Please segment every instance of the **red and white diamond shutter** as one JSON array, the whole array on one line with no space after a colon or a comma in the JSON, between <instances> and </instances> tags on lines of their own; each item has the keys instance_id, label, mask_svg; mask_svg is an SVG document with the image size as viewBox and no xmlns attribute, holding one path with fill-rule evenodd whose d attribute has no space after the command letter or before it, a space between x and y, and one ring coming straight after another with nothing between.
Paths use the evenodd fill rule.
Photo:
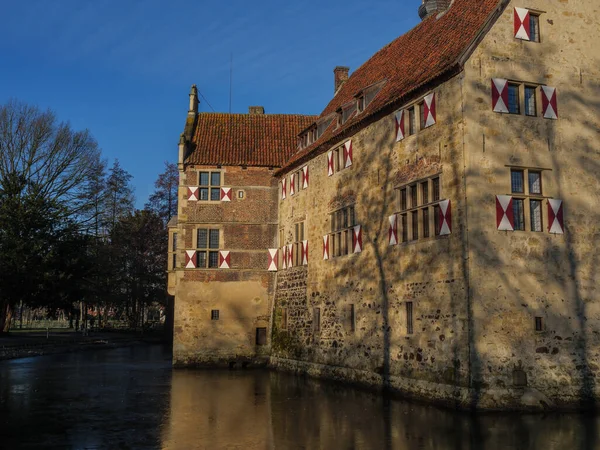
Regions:
<instances>
[{"instance_id":1,"label":"red and white diamond shutter","mask_svg":"<svg viewBox=\"0 0 600 450\"><path fill-rule=\"evenodd\" d=\"M343 147L344 167L345 168L352 166L353 162L353 154L352 141L350 140L350 141L346 142Z\"/></svg>"},{"instance_id":2,"label":"red and white diamond shutter","mask_svg":"<svg viewBox=\"0 0 600 450\"><path fill-rule=\"evenodd\" d=\"M450 200L444 200L439 203L439 212L440 218L439 216L440 229L439 234L440 236L449 235L452 233L451 218L451 204Z\"/></svg>"},{"instance_id":3,"label":"red and white diamond shutter","mask_svg":"<svg viewBox=\"0 0 600 450\"><path fill-rule=\"evenodd\" d=\"M230 269L230 251L220 251L219 254L219 269Z\"/></svg>"},{"instance_id":4,"label":"red and white diamond shutter","mask_svg":"<svg viewBox=\"0 0 600 450\"><path fill-rule=\"evenodd\" d=\"M554 199L548 199L548 224L549 232L553 234L564 234L563 206L562 200Z\"/></svg>"},{"instance_id":5,"label":"red and white diamond shutter","mask_svg":"<svg viewBox=\"0 0 600 450\"><path fill-rule=\"evenodd\" d=\"M283 270L287 269L287 262L288 258L287 253L287 246L283 246L280 251L281 251L282 259L282 268Z\"/></svg>"},{"instance_id":6,"label":"red and white diamond shutter","mask_svg":"<svg viewBox=\"0 0 600 450\"><path fill-rule=\"evenodd\" d=\"M294 250L293 244L289 244L288 247L288 268L292 268L293 267L294 253L293 248Z\"/></svg>"},{"instance_id":7,"label":"red and white diamond shutter","mask_svg":"<svg viewBox=\"0 0 600 450\"><path fill-rule=\"evenodd\" d=\"M198 192L199 188L197 187L188 187L187 196L187 200L190 201L198 201Z\"/></svg>"},{"instance_id":8,"label":"red and white diamond shutter","mask_svg":"<svg viewBox=\"0 0 600 450\"><path fill-rule=\"evenodd\" d=\"M187 269L196 268L197 266L197 254L196 250L186 250L185 267Z\"/></svg>"},{"instance_id":9,"label":"red and white diamond shutter","mask_svg":"<svg viewBox=\"0 0 600 450\"><path fill-rule=\"evenodd\" d=\"M308 265L308 240L304 240L303 242L302 240L302 253L301 255L302 265Z\"/></svg>"},{"instance_id":10,"label":"red and white diamond shutter","mask_svg":"<svg viewBox=\"0 0 600 450\"><path fill-rule=\"evenodd\" d=\"M302 189L307 189L309 185L309 170L308 166L304 166L302 169Z\"/></svg>"},{"instance_id":11,"label":"red and white diamond shutter","mask_svg":"<svg viewBox=\"0 0 600 450\"><path fill-rule=\"evenodd\" d=\"M277 264L278 258L278 254L279 250L277 249L268 249L269 256L268 271L273 272L277 272L278 270Z\"/></svg>"},{"instance_id":12,"label":"red and white diamond shutter","mask_svg":"<svg viewBox=\"0 0 600 450\"><path fill-rule=\"evenodd\" d=\"M512 196L498 195L496 198L496 205L497 227L498 231L514 231L514 222L513 201Z\"/></svg>"},{"instance_id":13,"label":"red and white diamond shutter","mask_svg":"<svg viewBox=\"0 0 600 450\"><path fill-rule=\"evenodd\" d=\"M427 95L424 99L424 113L425 127L433 126L436 122L436 97L434 93Z\"/></svg>"},{"instance_id":14,"label":"red and white diamond shutter","mask_svg":"<svg viewBox=\"0 0 600 450\"><path fill-rule=\"evenodd\" d=\"M221 189L220 198L222 202L231 202L232 198L232 189L229 187L222 187Z\"/></svg>"},{"instance_id":15,"label":"red and white diamond shutter","mask_svg":"<svg viewBox=\"0 0 600 450\"><path fill-rule=\"evenodd\" d=\"M557 97L556 88L545 86L541 86L542 92L542 104L543 114L544 118L558 120L558 116Z\"/></svg>"},{"instance_id":16,"label":"red and white diamond shutter","mask_svg":"<svg viewBox=\"0 0 600 450\"><path fill-rule=\"evenodd\" d=\"M323 260L328 260L329 258L329 235L325 235L324 237L323 235Z\"/></svg>"},{"instance_id":17,"label":"red and white diamond shutter","mask_svg":"<svg viewBox=\"0 0 600 450\"><path fill-rule=\"evenodd\" d=\"M284 177L281 182L281 199L284 200L286 199L286 182L287 178L285 177Z\"/></svg>"},{"instance_id":18,"label":"red and white diamond shutter","mask_svg":"<svg viewBox=\"0 0 600 450\"><path fill-rule=\"evenodd\" d=\"M329 151L327 154L328 170L328 176L332 176L334 173L334 161L333 159L334 155L333 151Z\"/></svg>"},{"instance_id":19,"label":"red and white diamond shutter","mask_svg":"<svg viewBox=\"0 0 600 450\"><path fill-rule=\"evenodd\" d=\"M400 110L395 113L395 122L396 138L396 142L398 142L404 139L405 135L404 116L404 110Z\"/></svg>"},{"instance_id":20,"label":"red and white diamond shutter","mask_svg":"<svg viewBox=\"0 0 600 450\"><path fill-rule=\"evenodd\" d=\"M515 38L528 41L531 39L530 34L530 13L528 9L515 7L514 12L514 28Z\"/></svg>"},{"instance_id":21,"label":"red and white diamond shutter","mask_svg":"<svg viewBox=\"0 0 600 450\"><path fill-rule=\"evenodd\" d=\"M296 195L295 194L295 181L296 173L292 173L290 180L290 196Z\"/></svg>"},{"instance_id":22,"label":"red and white diamond shutter","mask_svg":"<svg viewBox=\"0 0 600 450\"><path fill-rule=\"evenodd\" d=\"M398 243L398 234L397 219L397 215L393 214L395 215L389 216L389 223L388 238L389 244L390 246L399 244Z\"/></svg>"},{"instance_id":23,"label":"red and white diamond shutter","mask_svg":"<svg viewBox=\"0 0 600 450\"><path fill-rule=\"evenodd\" d=\"M353 253L358 253L362 252L363 243L362 240L362 229L360 225L358 225L353 228Z\"/></svg>"},{"instance_id":24,"label":"red and white diamond shutter","mask_svg":"<svg viewBox=\"0 0 600 450\"><path fill-rule=\"evenodd\" d=\"M501 113L509 113L508 104L508 80L504 79L494 78L492 81L492 97L493 111Z\"/></svg>"}]
</instances>

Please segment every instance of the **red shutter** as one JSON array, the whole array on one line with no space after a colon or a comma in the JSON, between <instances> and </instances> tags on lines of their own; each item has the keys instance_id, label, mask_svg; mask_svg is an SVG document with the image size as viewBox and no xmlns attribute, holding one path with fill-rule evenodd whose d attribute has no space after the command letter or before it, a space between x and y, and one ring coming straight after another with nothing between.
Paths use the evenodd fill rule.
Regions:
<instances>
[{"instance_id":1,"label":"red shutter","mask_svg":"<svg viewBox=\"0 0 600 450\"><path fill-rule=\"evenodd\" d=\"M501 231L514 231L514 222L513 201L511 196L499 195L496 198L497 226L497 229Z\"/></svg>"},{"instance_id":2,"label":"red shutter","mask_svg":"<svg viewBox=\"0 0 600 450\"><path fill-rule=\"evenodd\" d=\"M362 229L360 225L358 225L353 228L353 253L358 253L362 252L363 243L362 240Z\"/></svg>"},{"instance_id":3,"label":"red shutter","mask_svg":"<svg viewBox=\"0 0 600 450\"><path fill-rule=\"evenodd\" d=\"M328 176L332 176L334 173L334 163L333 158L334 154L333 151L329 151L327 154L328 162Z\"/></svg>"},{"instance_id":4,"label":"red shutter","mask_svg":"<svg viewBox=\"0 0 600 450\"><path fill-rule=\"evenodd\" d=\"M393 216L389 216L389 222L388 239L389 245L397 245L398 241L397 215L391 215Z\"/></svg>"},{"instance_id":5,"label":"red shutter","mask_svg":"<svg viewBox=\"0 0 600 450\"><path fill-rule=\"evenodd\" d=\"M230 267L230 252L228 251L220 251L219 254L219 268L222 269L229 269Z\"/></svg>"},{"instance_id":6,"label":"red shutter","mask_svg":"<svg viewBox=\"0 0 600 450\"><path fill-rule=\"evenodd\" d=\"M563 204L562 200L554 199L548 199L548 228L550 233L555 234L564 234Z\"/></svg>"},{"instance_id":7,"label":"red shutter","mask_svg":"<svg viewBox=\"0 0 600 450\"><path fill-rule=\"evenodd\" d=\"M440 217L439 218L440 228L439 235L441 236L446 235L450 235L452 231L451 223L451 204L450 200L444 200L439 203L439 213Z\"/></svg>"},{"instance_id":8,"label":"red shutter","mask_svg":"<svg viewBox=\"0 0 600 450\"><path fill-rule=\"evenodd\" d=\"M514 10L514 28L515 38L530 41L530 14L529 10L522 8L517 8L517 6Z\"/></svg>"},{"instance_id":9,"label":"red shutter","mask_svg":"<svg viewBox=\"0 0 600 450\"><path fill-rule=\"evenodd\" d=\"M425 127L433 126L436 122L436 97L434 92L424 98L424 103L425 112L424 110Z\"/></svg>"},{"instance_id":10,"label":"red shutter","mask_svg":"<svg viewBox=\"0 0 600 450\"><path fill-rule=\"evenodd\" d=\"M222 202L231 202L232 198L232 191L230 187L222 187L221 190L220 198Z\"/></svg>"},{"instance_id":11,"label":"red shutter","mask_svg":"<svg viewBox=\"0 0 600 450\"><path fill-rule=\"evenodd\" d=\"M347 168L353 165L353 154L352 141L350 140L344 144L343 150L344 162L344 168Z\"/></svg>"},{"instance_id":12,"label":"red shutter","mask_svg":"<svg viewBox=\"0 0 600 450\"><path fill-rule=\"evenodd\" d=\"M404 110L401 110L395 113L395 122L396 128L395 126L396 134L396 142L398 142L404 139L405 135L404 114Z\"/></svg>"},{"instance_id":13,"label":"red shutter","mask_svg":"<svg viewBox=\"0 0 600 450\"><path fill-rule=\"evenodd\" d=\"M323 238L323 260L328 260L329 258L329 235L325 235Z\"/></svg>"},{"instance_id":14,"label":"red shutter","mask_svg":"<svg viewBox=\"0 0 600 450\"><path fill-rule=\"evenodd\" d=\"M198 201L198 187L188 187L187 197L188 201Z\"/></svg>"},{"instance_id":15,"label":"red shutter","mask_svg":"<svg viewBox=\"0 0 600 450\"><path fill-rule=\"evenodd\" d=\"M304 240L303 242L302 240L302 253L301 255L302 265L308 265L308 240Z\"/></svg>"},{"instance_id":16,"label":"red shutter","mask_svg":"<svg viewBox=\"0 0 600 450\"><path fill-rule=\"evenodd\" d=\"M295 194L295 180L296 174L295 172L291 174L290 183L290 196L296 195Z\"/></svg>"},{"instance_id":17,"label":"red shutter","mask_svg":"<svg viewBox=\"0 0 600 450\"><path fill-rule=\"evenodd\" d=\"M268 271L275 272L278 270L277 264L278 258L278 249L268 249L269 256Z\"/></svg>"},{"instance_id":18,"label":"red shutter","mask_svg":"<svg viewBox=\"0 0 600 450\"><path fill-rule=\"evenodd\" d=\"M542 92L542 104L543 114L544 118L553 119L558 119L558 115L557 98L556 88L545 86L541 86Z\"/></svg>"},{"instance_id":19,"label":"red shutter","mask_svg":"<svg viewBox=\"0 0 600 450\"><path fill-rule=\"evenodd\" d=\"M493 111L501 113L509 113L508 104L508 81L505 79L494 78L492 81L492 97Z\"/></svg>"},{"instance_id":20,"label":"red shutter","mask_svg":"<svg viewBox=\"0 0 600 450\"><path fill-rule=\"evenodd\" d=\"M302 189L307 189L309 185L309 170L308 165L306 166L304 166L302 170Z\"/></svg>"},{"instance_id":21,"label":"red shutter","mask_svg":"<svg viewBox=\"0 0 600 450\"><path fill-rule=\"evenodd\" d=\"M197 267L197 251L195 250L186 250L185 268L188 269Z\"/></svg>"}]
</instances>

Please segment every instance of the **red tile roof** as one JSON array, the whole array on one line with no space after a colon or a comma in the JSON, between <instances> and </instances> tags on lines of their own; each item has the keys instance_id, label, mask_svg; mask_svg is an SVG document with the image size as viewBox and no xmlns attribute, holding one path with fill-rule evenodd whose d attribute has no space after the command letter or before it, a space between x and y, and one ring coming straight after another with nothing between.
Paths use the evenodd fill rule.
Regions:
<instances>
[{"instance_id":1,"label":"red tile roof","mask_svg":"<svg viewBox=\"0 0 600 450\"><path fill-rule=\"evenodd\" d=\"M499 9L507 1L495 0L455 0L450 9L438 19L434 14L420 23L414 28L384 47L353 73L330 102L319 117L323 117L335 112L343 105L351 101L364 88L385 80L384 86L362 114L352 116L342 127L332 126L312 145L294 154L283 169L277 172L284 172L327 150L327 146L333 145L335 141L345 137L348 131L387 107L400 107L402 103L412 99L419 89L444 77L462 70L459 61L493 17L493 13Z\"/></svg>"},{"instance_id":2,"label":"red tile roof","mask_svg":"<svg viewBox=\"0 0 600 450\"><path fill-rule=\"evenodd\" d=\"M297 148L297 135L316 120L318 116L292 115L251 114L199 113L192 141L192 150L185 160L185 164L212 165L239 165L273 167L282 167L291 155Z\"/></svg>"}]
</instances>

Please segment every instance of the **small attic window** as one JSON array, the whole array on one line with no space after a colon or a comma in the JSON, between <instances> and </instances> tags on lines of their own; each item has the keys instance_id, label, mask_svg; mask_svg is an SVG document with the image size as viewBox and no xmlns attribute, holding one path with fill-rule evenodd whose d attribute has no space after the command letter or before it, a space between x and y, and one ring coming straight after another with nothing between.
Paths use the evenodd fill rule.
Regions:
<instances>
[{"instance_id":1,"label":"small attic window","mask_svg":"<svg viewBox=\"0 0 600 450\"><path fill-rule=\"evenodd\" d=\"M380 91L383 85L384 84L380 83L376 85L366 89L364 95L364 105L365 109L373 100Z\"/></svg>"},{"instance_id":2,"label":"small attic window","mask_svg":"<svg viewBox=\"0 0 600 450\"><path fill-rule=\"evenodd\" d=\"M359 94L359 95L357 98L357 109L358 113L360 113L364 111L365 107L365 98L363 94Z\"/></svg>"},{"instance_id":3,"label":"small attic window","mask_svg":"<svg viewBox=\"0 0 600 450\"><path fill-rule=\"evenodd\" d=\"M342 124L346 123L349 118L353 115L357 108L357 104L356 102L352 102L351 104L347 106L342 109Z\"/></svg>"},{"instance_id":4,"label":"small attic window","mask_svg":"<svg viewBox=\"0 0 600 450\"><path fill-rule=\"evenodd\" d=\"M321 137L323 134L328 128L333 120L333 116L323 120L317 123L317 139Z\"/></svg>"}]
</instances>

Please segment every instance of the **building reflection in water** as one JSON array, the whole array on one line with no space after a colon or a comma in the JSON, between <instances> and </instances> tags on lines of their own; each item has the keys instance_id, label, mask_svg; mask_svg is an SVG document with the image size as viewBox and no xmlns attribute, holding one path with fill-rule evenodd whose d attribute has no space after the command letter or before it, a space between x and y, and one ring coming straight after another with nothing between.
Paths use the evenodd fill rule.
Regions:
<instances>
[{"instance_id":1,"label":"building reflection in water","mask_svg":"<svg viewBox=\"0 0 600 450\"><path fill-rule=\"evenodd\" d=\"M585 450L600 449L598 434L599 417L590 414L552 415L518 415L498 414L473 416L387 398L380 395L324 382L283 374L258 371L174 371L172 380L170 415L163 425L162 436L164 449L342 449L346 450L417 449L445 450L482 449L541 449L550 450L580 449Z\"/></svg>"}]
</instances>

